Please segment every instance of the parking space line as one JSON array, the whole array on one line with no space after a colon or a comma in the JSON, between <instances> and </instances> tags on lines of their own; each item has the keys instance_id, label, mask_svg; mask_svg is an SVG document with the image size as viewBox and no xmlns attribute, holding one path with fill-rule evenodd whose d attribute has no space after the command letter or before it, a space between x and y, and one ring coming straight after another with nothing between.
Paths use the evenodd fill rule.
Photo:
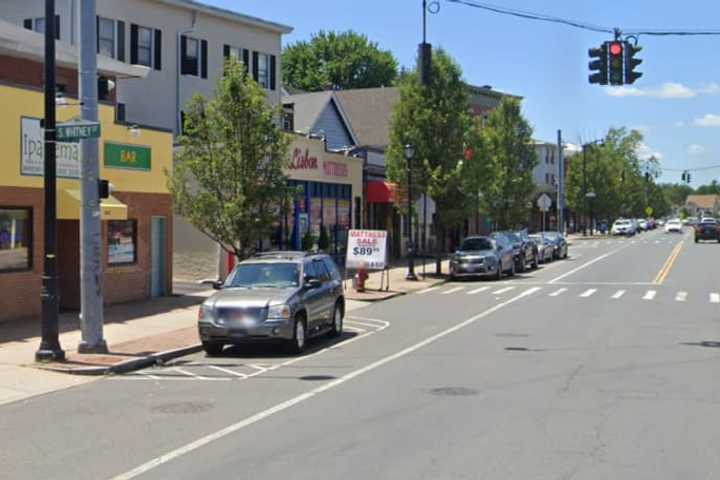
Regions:
<instances>
[{"instance_id":1,"label":"parking space line","mask_svg":"<svg viewBox=\"0 0 720 480\"><path fill-rule=\"evenodd\" d=\"M567 288L559 288L561 289L557 290L556 291L549 294L550 297L556 297L560 295L568 290Z\"/></svg>"},{"instance_id":2,"label":"parking space line","mask_svg":"<svg viewBox=\"0 0 720 480\"><path fill-rule=\"evenodd\" d=\"M441 294L446 295L452 294L460 291L464 289L466 287L454 287L456 288L452 288L441 293Z\"/></svg>"},{"instance_id":3,"label":"parking space line","mask_svg":"<svg viewBox=\"0 0 720 480\"><path fill-rule=\"evenodd\" d=\"M429 293L431 292L439 289L440 287L435 286L437 287L432 287L421 290L418 292L416 293L421 294Z\"/></svg>"},{"instance_id":4,"label":"parking space line","mask_svg":"<svg viewBox=\"0 0 720 480\"><path fill-rule=\"evenodd\" d=\"M626 290L619 290L610 298L615 299L619 299L624 296L624 295L626 292Z\"/></svg>"},{"instance_id":5,"label":"parking space line","mask_svg":"<svg viewBox=\"0 0 720 480\"><path fill-rule=\"evenodd\" d=\"M242 378L246 378L249 376L247 375L233 370L218 366L212 365L207 365L207 367L218 371Z\"/></svg>"},{"instance_id":6,"label":"parking space line","mask_svg":"<svg viewBox=\"0 0 720 480\"><path fill-rule=\"evenodd\" d=\"M688 293L683 291L677 293L675 300L679 302L685 302L687 298Z\"/></svg>"},{"instance_id":7,"label":"parking space line","mask_svg":"<svg viewBox=\"0 0 720 480\"><path fill-rule=\"evenodd\" d=\"M344 326L344 329L352 332L361 333L367 332L367 330L352 326L351 326L346 323Z\"/></svg>"},{"instance_id":8,"label":"parking space line","mask_svg":"<svg viewBox=\"0 0 720 480\"><path fill-rule=\"evenodd\" d=\"M492 292L493 295L498 295L511 291L515 289L515 287L506 287L499 290Z\"/></svg>"},{"instance_id":9,"label":"parking space line","mask_svg":"<svg viewBox=\"0 0 720 480\"><path fill-rule=\"evenodd\" d=\"M183 369L179 367L173 367L172 370L177 371L177 372L192 378L200 380L211 380L207 377L206 377L199 375L193 373L187 370Z\"/></svg>"},{"instance_id":10,"label":"parking space line","mask_svg":"<svg viewBox=\"0 0 720 480\"><path fill-rule=\"evenodd\" d=\"M579 295L582 298L587 298L593 295L597 292L597 289L589 289Z\"/></svg>"},{"instance_id":11,"label":"parking space line","mask_svg":"<svg viewBox=\"0 0 720 480\"><path fill-rule=\"evenodd\" d=\"M711 293L710 296L710 303L716 303L714 304L720 303L720 294L718 293Z\"/></svg>"},{"instance_id":12,"label":"parking space line","mask_svg":"<svg viewBox=\"0 0 720 480\"><path fill-rule=\"evenodd\" d=\"M655 297L657 293L657 291L653 290L648 290L642 299L645 300L653 300Z\"/></svg>"},{"instance_id":13,"label":"parking space line","mask_svg":"<svg viewBox=\"0 0 720 480\"><path fill-rule=\"evenodd\" d=\"M486 291L490 289L490 287L486 286L484 287L478 288L467 292L468 295L472 295Z\"/></svg>"}]
</instances>

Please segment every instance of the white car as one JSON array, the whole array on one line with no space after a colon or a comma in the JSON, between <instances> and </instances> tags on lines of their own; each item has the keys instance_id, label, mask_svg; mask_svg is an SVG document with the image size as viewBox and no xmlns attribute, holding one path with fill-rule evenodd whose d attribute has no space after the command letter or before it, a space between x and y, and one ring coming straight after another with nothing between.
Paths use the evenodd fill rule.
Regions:
<instances>
[{"instance_id":1,"label":"white car","mask_svg":"<svg viewBox=\"0 0 720 480\"><path fill-rule=\"evenodd\" d=\"M707 224L716 224L718 223L716 219L711 217L703 217L700 223Z\"/></svg>"},{"instance_id":2,"label":"white car","mask_svg":"<svg viewBox=\"0 0 720 480\"><path fill-rule=\"evenodd\" d=\"M647 231L648 229L648 223L646 220L642 219L641 219L639 220L638 221L638 226L641 231Z\"/></svg>"},{"instance_id":3,"label":"white car","mask_svg":"<svg viewBox=\"0 0 720 480\"><path fill-rule=\"evenodd\" d=\"M613 224L611 228L611 235L624 235L631 236L637 234L637 229L636 225L632 220L624 219L617 219Z\"/></svg>"},{"instance_id":4,"label":"white car","mask_svg":"<svg viewBox=\"0 0 720 480\"><path fill-rule=\"evenodd\" d=\"M668 233L682 233L683 228L682 223L679 219L670 219L665 225L665 232Z\"/></svg>"}]
</instances>

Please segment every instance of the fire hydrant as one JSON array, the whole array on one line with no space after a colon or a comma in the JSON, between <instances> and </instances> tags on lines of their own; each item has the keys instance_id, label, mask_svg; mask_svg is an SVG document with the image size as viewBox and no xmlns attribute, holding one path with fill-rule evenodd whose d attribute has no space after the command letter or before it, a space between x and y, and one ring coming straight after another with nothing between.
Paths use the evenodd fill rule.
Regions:
<instances>
[{"instance_id":1,"label":"fire hydrant","mask_svg":"<svg viewBox=\"0 0 720 480\"><path fill-rule=\"evenodd\" d=\"M359 268L356 275L356 291L361 293L365 291L365 283L368 277L367 269L363 268Z\"/></svg>"}]
</instances>

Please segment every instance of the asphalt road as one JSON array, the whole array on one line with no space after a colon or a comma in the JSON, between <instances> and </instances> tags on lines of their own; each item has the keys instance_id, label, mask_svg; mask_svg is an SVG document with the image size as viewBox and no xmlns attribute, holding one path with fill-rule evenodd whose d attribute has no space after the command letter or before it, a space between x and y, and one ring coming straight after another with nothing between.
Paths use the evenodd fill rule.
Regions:
<instances>
[{"instance_id":1,"label":"asphalt road","mask_svg":"<svg viewBox=\"0 0 720 480\"><path fill-rule=\"evenodd\" d=\"M345 322L349 330L339 342L317 341L307 355L297 358L259 348L227 351L222 357L210 359L199 353L161 367L107 379L0 408L0 478L109 479L369 479L715 479L720 471L720 264L720 244L693 244L691 238L654 232L631 239L577 242L571 249L571 258L503 282L462 281L353 311Z\"/></svg>"}]
</instances>

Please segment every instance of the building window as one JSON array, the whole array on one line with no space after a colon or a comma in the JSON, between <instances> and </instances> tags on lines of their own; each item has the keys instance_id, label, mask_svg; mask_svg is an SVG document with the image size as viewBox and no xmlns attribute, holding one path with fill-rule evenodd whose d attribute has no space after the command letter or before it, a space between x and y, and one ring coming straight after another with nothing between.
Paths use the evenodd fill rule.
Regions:
<instances>
[{"instance_id":1,"label":"building window","mask_svg":"<svg viewBox=\"0 0 720 480\"><path fill-rule=\"evenodd\" d=\"M46 21L45 17L39 17L37 18L33 18L25 19L23 23L25 29L31 30L35 32L45 34L45 29ZM56 14L55 19L55 36L57 40L60 40L60 16Z\"/></svg>"},{"instance_id":2,"label":"building window","mask_svg":"<svg viewBox=\"0 0 720 480\"><path fill-rule=\"evenodd\" d=\"M199 40L188 37L184 37L184 43L182 59L182 74L185 75L199 76L199 61L200 51Z\"/></svg>"},{"instance_id":3,"label":"building window","mask_svg":"<svg viewBox=\"0 0 720 480\"><path fill-rule=\"evenodd\" d=\"M152 41L153 33L152 29L142 27L138 27L137 59L137 64L152 67Z\"/></svg>"},{"instance_id":4,"label":"building window","mask_svg":"<svg viewBox=\"0 0 720 480\"><path fill-rule=\"evenodd\" d=\"M268 54L258 53L258 63L257 68L258 78L257 80L261 87L268 89L270 87L269 56Z\"/></svg>"},{"instance_id":5,"label":"building window","mask_svg":"<svg viewBox=\"0 0 720 480\"><path fill-rule=\"evenodd\" d=\"M115 59L115 24L114 20L100 17L98 17L97 25L98 33L98 53Z\"/></svg>"},{"instance_id":6,"label":"building window","mask_svg":"<svg viewBox=\"0 0 720 480\"><path fill-rule=\"evenodd\" d=\"M0 272L7 272L28 270L32 268L32 210L29 208L12 208L0 207Z\"/></svg>"},{"instance_id":7,"label":"building window","mask_svg":"<svg viewBox=\"0 0 720 480\"><path fill-rule=\"evenodd\" d=\"M545 180L546 184L550 184L550 177L548 173L546 173L545 176Z\"/></svg>"},{"instance_id":8,"label":"building window","mask_svg":"<svg viewBox=\"0 0 720 480\"><path fill-rule=\"evenodd\" d=\"M108 264L113 265L127 265L137 263L137 220L122 220L120 221L108 221Z\"/></svg>"}]
</instances>

